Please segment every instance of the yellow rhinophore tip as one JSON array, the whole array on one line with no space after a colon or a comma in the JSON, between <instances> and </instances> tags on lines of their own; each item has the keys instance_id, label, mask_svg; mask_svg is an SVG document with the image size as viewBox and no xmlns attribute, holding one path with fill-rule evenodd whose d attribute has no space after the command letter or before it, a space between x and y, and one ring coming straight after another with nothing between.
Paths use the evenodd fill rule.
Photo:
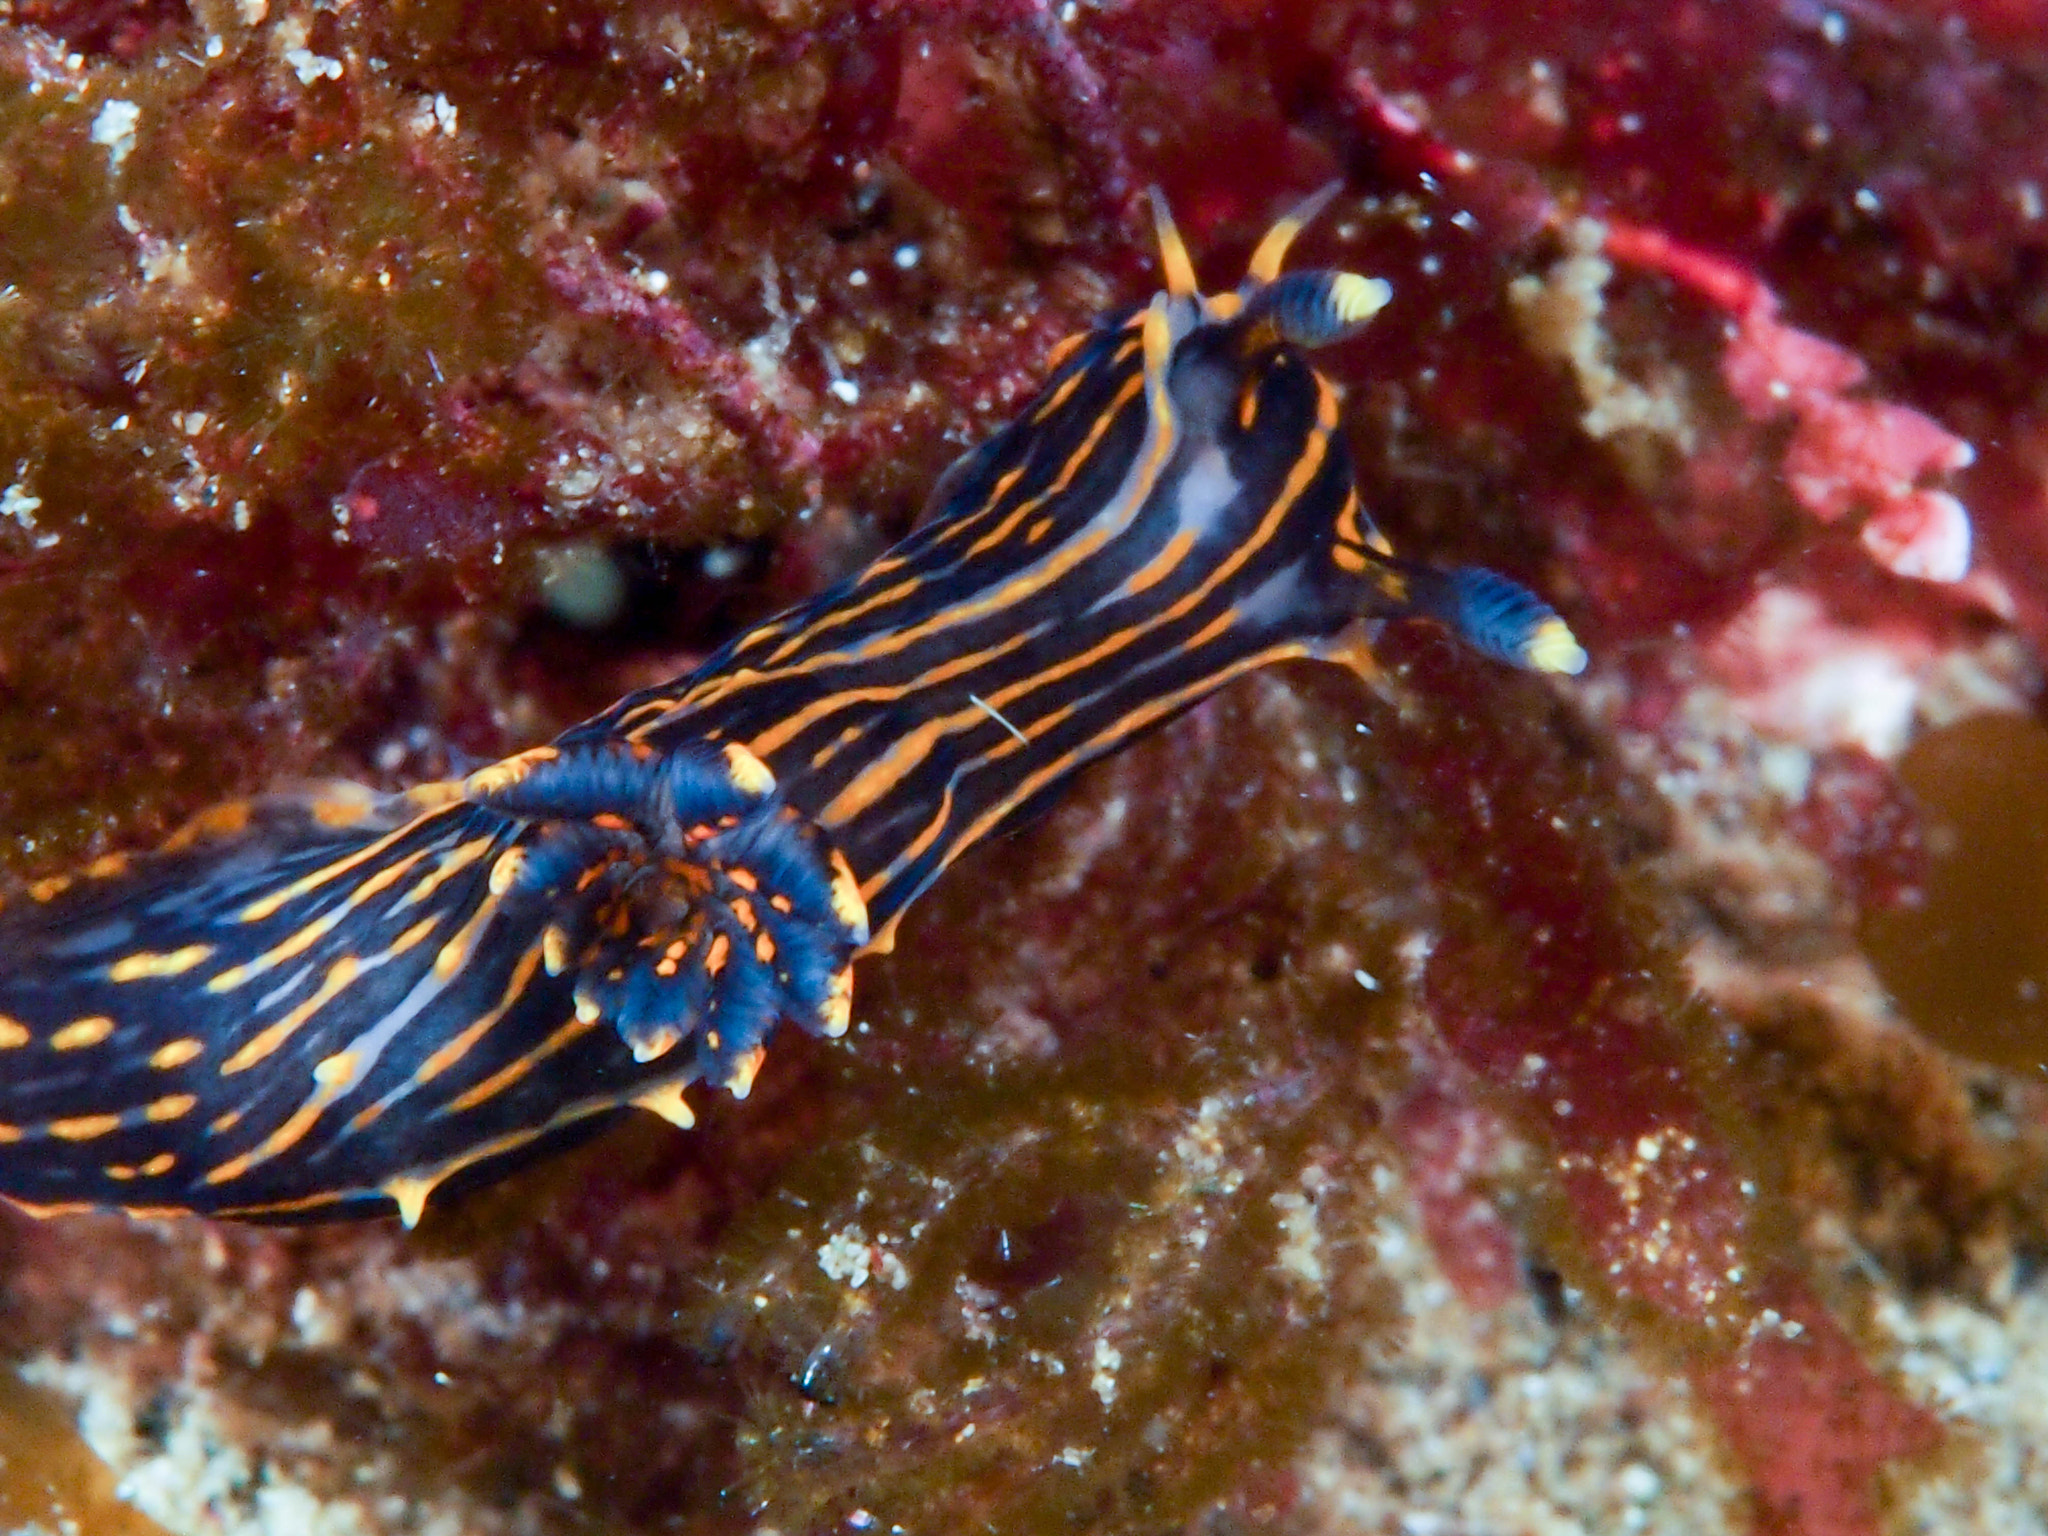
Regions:
<instances>
[{"instance_id":1,"label":"yellow rhinophore tip","mask_svg":"<svg viewBox=\"0 0 2048 1536\"><path fill-rule=\"evenodd\" d=\"M1369 320L1388 304L1392 297L1392 286L1382 278L1367 278L1351 272L1339 272L1329 288L1329 303L1337 318L1347 327L1360 325Z\"/></svg>"},{"instance_id":2,"label":"yellow rhinophore tip","mask_svg":"<svg viewBox=\"0 0 2048 1536\"><path fill-rule=\"evenodd\" d=\"M1199 292L1198 281L1188 249L1173 220L1163 194L1156 185L1147 189L1154 215L1155 233L1160 249L1162 273L1167 293L1174 298L1191 297Z\"/></svg>"},{"instance_id":3,"label":"yellow rhinophore tip","mask_svg":"<svg viewBox=\"0 0 2048 1536\"><path fill-rule=\"evenodd\" d=\"M505 850L492 864L487 883L490 894L495 897L501 897L511 888L518 878L527 858L526 849L516 846Z\"/></svg>"},{"instance_id":4,"label":"yellow rhinophore tip","mask_svg":"<svg viewBox=\"0 0 2048 1536\"><path fill-rule=\"evenodd\" d=\"M542 949L543 963L548 975L553 978L564 974L569 968L573 957L570 951L570 934L557 924L550 924L544 931L542 937Z\"/></svg>"},{"instance_id":5,"label":"yellow rhinophore tip","mask_svg":"<svg viewBox=\"0 0 2048 1536\"><path fill-rule=\"evenodd\" d=\"M728 743L724 749L730 781L744 793L755 796L765 796L773 792L777 784L772 772L759 758L738 743Z\"/></svg>"},{"instance_id":6,"label":"yellow rhinophore tip","mask_svg":"<svg viewBox=\"0 0 2048 1536\"><path fill-rule=\"evenodd\" d=\"M1341 181L1332 180L1303 200L1276 221L1256 247L1247 265L1247 277L1259 285L1269 284L1277 278L1289 249L1297 236L1322 210L1342 187Z\"/></svg>"},{"instance_id":7,"label":"yellow rhinophore tip","mask_svg":"<svg viewBox=\"0 0 2048 1536\"><path fill-rule=\"evenodd\" d=\"M1562 619L1552 617L1540 623L1523 647L1527 665L1539 671L1575 675L1583 671L1589 657Z\"/></svg>"},{"instance_id":8,"label":"yellow rhinophore tip","mask_svg":"<svg viewBox=\"0 0 2048 1536\"><path fill-rule=\"evenodd\" d=\"M692 1129L696 1123L694 1114L684 1098L683 1085L679 1082L671 1082L652 1089L631 1100L636 1107L652 1112L679 1129L686 1130Z\"/></svg>"}]
</instances>

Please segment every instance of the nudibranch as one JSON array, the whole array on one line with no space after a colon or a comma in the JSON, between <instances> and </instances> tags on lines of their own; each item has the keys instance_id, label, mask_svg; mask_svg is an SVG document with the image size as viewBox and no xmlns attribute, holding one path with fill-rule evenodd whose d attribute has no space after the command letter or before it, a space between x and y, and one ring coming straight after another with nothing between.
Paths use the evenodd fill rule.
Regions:
<instances>
[{"instance_id":1,"label":"nudibranch","mask_svg":"<svg viewBox=\"0 0 2048 1536\"><path fill-rule=\"evenodd\" d=\"M1431 618L1486 655L1545 672L1578 672L1586 657L1553 611L1501 575L1399 560L1366 514L1340 427L1339 394L1306 354L1356 333L1390 297L1387 284L1342 271L1280 271L1314 198L1268 232L1235 291L1202 294L1185 247L1161 209L1164 291L1062 343L1024 412L946 472L917 531L839 585L738 635L692 673L622 701L553 741L461 778L384 794L347 784L232 803L205 813L153 854L110 858L0 909L0 1193L36 1212L91 1207L276 1219L396 1212L411 1225L436 1187L479 1180L509 1160L633 1105L691 1125L685 1090L705 1083L745 1097L778 1021L833 1036L849 1027L854 959L889 948L900 915L966 849L1022 819L1080 771L1250 670L1295 657L1363 668L1374 625L1393 618Z\"/></svg>"}]
</instances>

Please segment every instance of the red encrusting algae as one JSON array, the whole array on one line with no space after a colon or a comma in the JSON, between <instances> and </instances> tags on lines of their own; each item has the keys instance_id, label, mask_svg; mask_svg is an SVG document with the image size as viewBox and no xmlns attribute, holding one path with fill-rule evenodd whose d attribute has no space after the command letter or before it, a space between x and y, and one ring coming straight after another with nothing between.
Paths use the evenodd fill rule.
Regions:
<instances>
[{"instance_id":1,"label":"red encrusting algae","mask_svg":"<svg viewBox=\"0 0 2048 1536\"><path fill-rule=\"evenodd\" d=\"M1638 933L1627 919L1648 893L1628 893L1611 851L1627 831L1586 806L1586 780L1600 768L1569 759L1560 732L1538 729L1539 712L1436 648L1404 669L1402 684L1427 701L1436 729L1394 743L1395 760L1413 776L1432 834L1418 844L1438 881L1464 898L1448 905L1424 975L1431 1018L1453 1052L1554 1163L1575 1281L1645 1307L1683 1357L1732 1449L1750 1473L1769 1529L1838 1536L1876 1530L1875 1477L1896 1458L1929 1452L1941 1442L1937 1420L1901 1398L1862 1362L1840 1327L1767 1233L1774 1175L1747 1139L1728 1135L1741 1113L1723 1074L1722 1021L1688 998L1678 954Z\"/></svg>"}]
</instances>

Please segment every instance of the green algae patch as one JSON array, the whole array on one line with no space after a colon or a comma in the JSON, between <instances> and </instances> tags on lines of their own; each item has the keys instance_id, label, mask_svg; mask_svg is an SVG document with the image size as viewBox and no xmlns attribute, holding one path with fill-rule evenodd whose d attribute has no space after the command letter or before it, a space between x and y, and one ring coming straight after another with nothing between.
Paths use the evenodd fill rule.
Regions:
<instances>
[{"instance_id":1,"label":"green algae patch","mask_svg":"<svg viewBox=\"0 0 2048 1536\"><path fill-rule=\"evenodd\" d=\"M833 1081L804 1147L718 1243L700 1327L752 1363L757 1379L739 1431L743 1494L769 1528L817 1531L870 1514L881 1528L1170 1530L1219 1505L1245 1513L1277 1489L1356 1358L1330 1341L1375 1331L1393 1301L1371 1260L1377 1164L1390 1154L1360 1069L1400 1011L1392 925L1347 925L1345 887L1308 888L1300 862L1343 856L1347 838L1301 809L1299 753L1344 750L1338 729L1306 720L1285 690L1260 685L1098 773L1053 825L964 864L950 888L906 924L897 962L870 969L869 1027L820 1054ZM1214 807L1166 809L1129 847L1097 847L1105 867L1076 884L1072 842L1173 772L1236 785L1284 817L1220 848ZM1244 893L1225 929L1188 932L1191 882ZM996 864L1068 896L1055 910L991 877ZM1287 728L1252 753L1227 746L1262 713ZM1380 992L1360 985L1361 955L1390 979ZM1331 934L1347 928L1360 951L1328 955ZM1105 898L1122 906L1120 920L1083 920ZM1150 865L1157 885L1124 885L1118 876ZM1093 961L1046 963L1071 943Z\"/></svg>"},{"instance_id":2,"label":"green algae patch","mask_svg":"<svg viewBox=\"0 0 2048 1536\"><path fill-rule=\"evenodd\" d=\"M16 38L0 125L10 176L0 208L0 272L8 297L0 399L27 493L42 499L44 534L110 522L131 534L188 518L241 528L275 506L325 521L357 462L417 438L511 478L531 462L537 432L503 401L482 401L455 434L434 392L502 372L529 350L544 289L518 253L527 222L508 177L475 167L440 127L430 99L392 83L374 63L295 51L297 66L273 55L275 39L249 39L212 61L174 54L135 71L105 69L54 82Z\"/></svg>"},{"instance_id":3,"label":"green algae patch","mask_svg":"<svg viewBox=\"0 0 2048 1536\"><path fill-rule=\"evenodd\" d=\"M592 519L718 536L771 524L779 503L746 493L754 478L663 342L561 302L548 262L587 239L544 144L513 159L450 99L377 51L398 40L324 17L281 13L259 29L234 21L155 38L132 66L66 53L31 27L0 34L0 741L0 820L13 867L32 874L156 836L234 788L310 773L331 742L389 711L417 626L439 625L464 602L516 606L523 549Z\"/></svg>"},{"instance_id":4,"label":"green algae patch","mask_svg":"<svg viewBox=\"0 0 2048 1536\"><path fill-rule=\"evenodd\" d=\"M472 252L516 244L512 204L493 201L416 120L410 94L376 82L322 81L357 110L324 116L295 75L254 40L213 60L173 53L137 69L81 69L26 31L0 40L0 658L0 736L8 743L0 810L17 866L41 868L113 842L147 837L242 779L304 767L304 747L340 726L380 642L342 641L364 608L400 595L392 582L359 585L364 562L345 547L336 502L362 463L400 439L436 443L502 488L525 481L536 433L503 410L478 412L457 444L439 424L422 388L436 367L457 380L504 369L526 344L523 325L486 325L484 308L514 319L519 285L500 262L478 269ZM356 656L354 683L334 660ZM443 539L444 563L464 553Z\"/></svg>"},{"instance_id":5,"label":"green algae patch","mask_svg":"<svg viewBox=\"0 0 2048 1536\"><path fill-rule=\"evenodd\" d=\"M1247 1466L1285 1467L1333 1382L1327 1343L1332 1313L1358 1310L1358 1285L1333 1290L1320 1223L1354 1228L1365 1160L1355 1148L1332 1149L1309 1117L1275 1128L1255 1103L1263 1085L1249 1081L1186 1104L1012 1093L974 1109L952 1094L791 1172L787 1188L726 1245L714 1272L734 1323L758 1307L758 1347L783 1364L788 1386L758 1394L740 1436L749 1492L771 1524L790 1529L828 1529L865 1508L885 1521L931 1520L1023 1531L1060 1528L1084 1516L1092 1529L1126 1529L1140 1521L1172 1526L1242 1489Z\"/></svg>"}]
</instances>

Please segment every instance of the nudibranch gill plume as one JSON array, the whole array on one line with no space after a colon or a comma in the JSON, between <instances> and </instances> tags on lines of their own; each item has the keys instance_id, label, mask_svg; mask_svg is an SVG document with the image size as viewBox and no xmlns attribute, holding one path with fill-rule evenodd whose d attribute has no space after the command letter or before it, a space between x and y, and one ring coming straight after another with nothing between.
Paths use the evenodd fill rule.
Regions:
<instances>
[{"instance_id":1,"label":"nudibranch gill plume","mask_svg":"<svg viewBox=\"0 0 2048 1536\"><path fill-rule=\"evenodd\" d=\"M279 1219L397 1212L411 1225L444 1182L467 1183L632 1105L692 1124L684 1090L704 1082L745 1097L777 1022L835 1036L849 1026L854 959L890 948L899 917L966 849L1026 817L1080 771L1250 670L1298 657L1364 669L1374 626L1391 619L1432 619L1486 655L1539 671L1577 673L1586 657L1559 616L1504 576L1398 559L1366 513L1340 427L1339 394L1306 354L1355 334L1391 296L1385 283L1346 272L1280 269L1319 196L1273 226L1234 291L1202 294L1181 238L1160 209L1165 290L1061 344L1042 388L1019 416L946 472L916 532L837 586L738 635L691 673L622 700L554 741L463 777L387 794L344 783L217 806L149 855L110 858L0 908L0 1193L36 1212L95 1207Z\"/></svg>"}]
</instances>

